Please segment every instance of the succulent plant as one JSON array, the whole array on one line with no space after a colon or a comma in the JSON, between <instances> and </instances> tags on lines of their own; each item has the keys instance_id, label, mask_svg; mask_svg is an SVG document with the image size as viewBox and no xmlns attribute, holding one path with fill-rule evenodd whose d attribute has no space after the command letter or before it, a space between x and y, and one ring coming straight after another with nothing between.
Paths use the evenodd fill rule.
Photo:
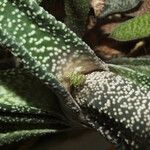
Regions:
<instances>
[{"instance_id":1,"label":"succulent plant","mask_svg":"<svg viewBox=\"0 0 150 150\"><path fill-rule=\"evenodd\" d=\"M110 36L111 37L115 39L120 41L124 41L135 40L145 38L150 36L150 27L149 29L150 23L150 13L146 13L146 14L139 16L138 16L123 23L117 26L112 32Z\"/></svg>"},{"instance_id":2,"label":"succulent plant","mask_svg":"<svg viewBox=\"0 0 150 150\"><path fill-rule=\"evenodd\" d=\"M90 10L90 0L64 0L65 5L66 17L65 22L68 27L70 27L70 29L77 33L79 36L83 36L84 30L85 32L86 25L86 21L88 17L88 14Z\"/></svg>"},{"instance_id":3,"label":"succulent plant","mask_svg":"<svg viewBox=\"0 0 150 150\"><path fill-rule=\"evenodd\" d=\"M139 16L149 12L150 2L149 0L142 0L141 3L141 5L139 5L139 8L135 10L130 12L129 10L128 15L133 16Z\"/></svg>"},{"instance_id":4,"label":"succulent plant","mask_svg":"<svg viewBox=\"0 0 150 150\"><path fill-rule=\"evenodd\" d=\"M140 4L142 0L131 0L133 1L127 0L91 0L91 5L94 9L95 15L98 17L102 18L107 16L110 15L117 13L123 13L133 9L134 8Z\"/></svg>"},{"instance_id":5,"label":"succulent plant","mask_svg":"<svg viewBox=\"0 0 150 150\"><path fill-rule=\"evenodd\" d=\"M149 82L150 78L149 74L134 72L134 69L111 64L106 64L98 58L86 43L85 43L73 32L38 5L40 1L30 0L1 0L0 5L0 44L4 45L11 50L12 54L19 58L23 64L23 68L5 71L1 71L0 76L0 121L2 125L0 129L0 145L8 144L22 140L30 137L53 133L67 128L83 126L93 127L97 130L109 140L116 144L121 144L128 146L132 149L148 149L150 145L150 99ZM73 91L71 88L72 83L75 85ZM58 110L58 105L60 105Z\"/></svg>"},{"instance_id":6,"label":"succulent plant","mask_svg":"<svg viewBox=\"0 0 150 150\"><path fill-rule=\"evenodd\" d=\"M130 10L131 10L137 6L141 3L141 0L131 0L133 1L127 0L81 0L64 0L66 16L65 23L70 29L77 33L77 35L82 37L84 33L86 26L88 16L91 6L94 10L95 16L98 17L103 18L116 13L124 13L129 11Z\"/></svg>"}]
</instances>

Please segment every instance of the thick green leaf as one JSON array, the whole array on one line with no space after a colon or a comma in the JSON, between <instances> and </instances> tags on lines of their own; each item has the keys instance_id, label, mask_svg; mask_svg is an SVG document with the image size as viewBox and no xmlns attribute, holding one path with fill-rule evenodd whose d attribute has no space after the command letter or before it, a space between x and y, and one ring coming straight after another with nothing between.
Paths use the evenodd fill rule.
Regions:
<instances>
[{"instance_id":1,"label":"thick green leaf","mask_svg":"<svg viewBox=\"0 0 150 150\"><path fill-rule=\"evenodd\" d=\"M11 106L15 105L19 107L24 106L34 107L47 111L57 110L55 111L57 112L59 108L57 108L57 98L51 91L48 86L44 85L41 81L33 76L28 72L25 70L21 70L15 69L17 70L5 71L1 71L0 74L0 103L2 104L6 104Z\"/></svg>"},{"instance_id":2,"label":"thick green leaf","mask_svg":"<svg viewBox=\"0 0 150 150\"><path fill-rule=\"evenodd\" d=\"M120 74L121 75L122 75L139 84L141 84L145 87L150 88L150 82L149 84L150 78L150 60L149 56L144 56L146 57L132 58L126 58L128 57L120 58L116 58L109 61L110 65L110 68L114 71ZM115 65L112 65L113 64Z\"/></svg>"},{"instance_id":3,"label":"thick green leaf","mask_svg":"<svg viewBox=\"0 0 150 150\"><path fill-rule=\"evenodd\" d=\"M148 150L150 146L150 89L146 88L143 86L145 84L150 87L150 79L138 74L135 74L135 72L117 66L111 66L114 68L120 73L121 71L125 74L134 76L131 81L128 79L115 73L103 71L101 72L94 72L86 76L86 80L82 87L83 88L77 88L74 94L76 100L82 109L84 115L89 125L95 128L103 135L109 140L113 142L113 143L122 144L128 145L128 148L135 149L144 149ZM135 83L134 84L133 80L139 80L142 78L143 85Z\"/></svg>"},{"instance_id":4,"label":"thick green leaf","mask_svg":"<svg viewBox=\"0 0 150 150\"><path fill-rule=\"evenodd\" d=\"M79 36L83 36L85 30L86 24L86 23L90 9L90 1L88 0L66 0L64 1L65 3L66 18L65 22L69 28L79 35Z\"/></svg>"},{"instance_id":5,"label":"thick green leaf","mask_svg":"<svg viewBox=\"0 0 150 150\"><path fill-rule=\"evenodd\" d=\"M130 66L123 66L110 64L109 66L111 70L112 71L131 80L132 82L137 83L149 89L150 89L150 74L148 73L150 70L150 69L143 67L140 69L138 67Z\"/></svg>"},{"instance_id":6,"label":"thick green leaf","mask_svg":"<svg viewBox=\"0 0 150 150\"><path fill-rule=\"evenodd\" d=\"M127 57L117 58L110 60L109 63L118 65L122 65L122 66L135 70L133 71L137 71L143 74L147 74L145 75L150 76L150 56L143 56L145 57L130 58Z\"/></svg>"},{"instance_id":7,"label":"thick green leaf","mask_svg":"<svg viewBox=\"0 0 150 150\"><path fill-rule=\"evenodd\" d=\"M142 0L142 2L140 6L136 9L133 11L126 12L128 13L126 14L129 15L133 17L134 16L138 16L142 15L146 13L149 13L150 11L150 1L148 0Z\"/></svg>"},{"instance_id":8,"label":"thick green leaf","mask_svg":"<svg viewBox=\"0 0 150 150\"><path fill-rule=\"evenodd\" d=\"M108 15L115 13L120 13L125 12L132 9L138 5L141 1L142 0L102 0L104 4L103 3L104 7L102 13L101 12L100 17L106 17Z\"/></svg>"},{"instance_id":9,"label":"thick green leaf","mask_svg":"<svg viewBox=\"0 0 150 150\"><path fill-rule=\"evenodd\" d=\"M132 66L130 65L135 66L149 66L150 64L150 57L148 54L147 56L134 58L128 57L115 58L109 61L108 63L116 64L121 65L127 65Z\"/></svg>"},{"instance_id":10,"label":"thick green leaf","mask_svg":"<svg viewBox=\"0 0 150 150\"><path fill-rule=\"evenodd\" d=\"M73 108L79 109L65 88L60 83L61 80L69 74L67 73L76 72L82 72L91 70L97 68L105 68L103 62L99 60L91 49L79 38L62 23L58 21L51 15L44 11L42 7L38 6L36 2L32 0L13 0L13 2L9 0L2 0L0 3L0 16L1 14L0 23L0 39L1 43L9 47L14 55L20 57L23 63L24 63L24 67L29 69L32 73L42 80L47 84L49 84L51 89L55 92L60 99L63 99L62 103L67 103ZM87 68L87 67L91 66L93 67Z\"/></svg>"},{"instance_id":11,"label":"thick green leaf","mask_svg":"<svg viewBox=\"0 0 150 150\"><path fill-rule=\"evenodd\" d=\"M34 59L38 66L41 64L41 66L44 70L53 74L57 76L62 73L62 64L67 65L69 59L76 59L80 57L81 60L88 59L88 57L90 62L95 60L97 62L97 58L89 47L79 38L63 24L55 19L55 18L46 12L33 1L27 0L29 1L21 0L18 2L14 1L15 4L13 4L7 0L5 7L3 5L4 10L0 12L2 16L1 23L1 31L7 38L7 34L9 34L8 39L12 40L13 45L12 46L16 48L17 46L23 49L27 53L30 59ZM6 43L10 42L5 39L5 38L1 37L2 43ZM18 51L13 49L13 53L18 54L23 50ZM8 9L12 11L13 14L8 16ZM8 26L8 21L10 18L17 21L10 21ZM21 13L21 16L17 16ZM18 22L19 24L20 27L18 27Z\"/></svg>"},{"instance_id":12,"label":"thick green leaf","mask_svg":"<svg viewBox=\"0 0 150 150\"><path fill-rule=\"evenodd\" d=\"M55 130L43 129L38 129L34 130L23 130L12 132L4 133L0 133L0 146L6 145L7 143L7 145L13 143L13 142L17 142L28 139L33 137L37 137L43 135L54 133L56 132Z\"/></svg>"},{"instance_id":13,"label":"thick green leaf","mask_svg":"<svg viewBox=\"0 0 150 150\"><path fill-rule=\"evenodd\" d=\"M58 104L56 96L50 91L49 87L45 85L38 79L34 77L28 72L24 70L13 70L11 71L1 71L0 74L0 125L1 123L0 130L0 146L2 141L4 141L5 137L13 136L16 135L12 133L8 134L8 132L19 132L15 138L16 140L22 138L23 140L23 137L19 137L20 134L20 136L25 133L21 131L19 130L26 130L37 129L36 135L40 135L40 131L38 132L39 129L45 129L54 130L63 129L67 127L69 123L68 122L63 115L63 113L60 109ZM25 138L31 134L25 134ZM10 142L14 139L9 139Z\"/></svg>"},{"instance_id":14,"label":"thick green leaf","mask_svg":"<svg viewBox=\"0 0 150 150\"><path fill-rule=\"evenodd\" d=\"M119 65L121 65L125 67L130 68L136 71L138 70L138 72L145 74L149 76L150 72L150 56L143 56L145 57L130 58L129 57L115 58L109 61L109 63Z\"/></svg>"},{"instance_id":15,"label":"thick green leaf","mask_svg":"<svg viewBox=\"0 0 150 150\"><path fill-rule=\"evenodd\" d=\"M147 37L149 37L150 35L150 13L146 13L148 14L145 14L141 16L136 17L117 26L112 32L110 36L111 38L121 41L128 41L137 39L141 39Z\"/></svg>"},{"instance_id":16,"label":"thick green leaf","mask_svg":"<svg viewBox=\"0 0 150 150\"><path fill-rule=\"evenodd\" d=\"M43 40L42 29L36 25L33 24L31 19L28 19L27 15L23 11L26 7L27 5L32 4L36 6L34 8L36 12L41 11L39 10L40 8L39 7L35 1L27 1L19 2L19 4L12 3L11 1L6 0L2 2L0 2L0 5L3 5L2 9L0 9L1 19L1 24L0 28L1 36L1 43L4 44L9 47L16 56L20 56L25 65L23 66L30 69L29 70L41 79L45 81L45 83L50 84L54 89L54 86L57 90L56 94L60 95L57 93L64 93L65 96L67 93L64 88L63 88L55 77L52 73L47 71L47 69L49 66L49 64L46 68L46 65L41 66L41 63L45 63L43 61L43 56L42 59L34 55L34 58L30 52L29 54L28 50L31 50L37 55L41 55L40 53L41 49L44 50L43 49L42 45L41 47L37 44L37 52L35 46L34 51L32 49L32 44L33 42L36 46L36 42L30 41L34 39L32 36L35 34L38 38L41 33L41 35L42 39L40 40L49 42L47 40ZM24 8L21 12L19 8L18 8L18 4L20 7L24 7ZM15 20L13 21L8 23L9 18L6 17L11 17L11 20ZM35 32L35 27L39 32L40 30L40 34ZM8 11L6 10L10 10L12 13L8 15ZM36 58L41 59L42 62L40 63L41 62L35 59ZM46 56L48 56L48 52L44 51ZM38 13L37 14L37 19L38 17ZM39 9L35 9L38 7ZM27 12L31 15L31 13ZM38 50L39 48L40 50L39 52ZM45 36L48 38L50 37ZM43 10L42 7L41 10ZM20 27L17 26L20 25ZM28 38L31 37L31 39ZM23 2L24 2L24 6L23 3ZM4 31L3 29L4 26Z\"/></svg>"},{"instance_id":17,"label":"thick green leaf","mask_svg":"<svg viewBox=\"0 0 150 150\"><path fill-rule=\"evenodd\" d=\"M150 65L145 66L141 65L137 66L129 65L124 66L132 69L135 71L137 71L141 73L142 74L146 74L144 75L150 76Z\"/></svg>"},{"instance_id":18,"label":"thick green leaf","mask_svg":"<svg viewBox=\"0 0 150 150\"><path fill-rule=\"evenodd\" d=\"M90 2L93 8L94 6L96 7L92 9L96 9L96 11L100 11L100 16L98 17L105 17L114 13L119 13L127 11L132 9L138 5L141 1L142 0L131 0L133 1L127 0L101 0L97 1L91 0L65 0L66 19L66 22L65 22L67 25L69 27L75 32L79 35L82 36L84 32L88 15L90 10ZM97 10L98 9L100 10Z\"/></svg>"}]
</instances>

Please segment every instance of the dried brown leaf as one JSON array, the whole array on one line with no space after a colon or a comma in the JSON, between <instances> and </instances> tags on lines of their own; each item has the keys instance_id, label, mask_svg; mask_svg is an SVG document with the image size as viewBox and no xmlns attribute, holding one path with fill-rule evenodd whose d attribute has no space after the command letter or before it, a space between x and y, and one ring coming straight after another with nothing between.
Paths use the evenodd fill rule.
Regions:
<instances>
[{"instance_id":1,"label":"dried brown leaf","mask_svg":"<svg viewBox=\"0 0 150 150\"><path fill-rule=\"evenodd\" d=\"M100 15L104 8L105 0L91 0L90 5L91 3L91 6L94 10L95 16L100 16Z\"/></svg>"}]
</instances>

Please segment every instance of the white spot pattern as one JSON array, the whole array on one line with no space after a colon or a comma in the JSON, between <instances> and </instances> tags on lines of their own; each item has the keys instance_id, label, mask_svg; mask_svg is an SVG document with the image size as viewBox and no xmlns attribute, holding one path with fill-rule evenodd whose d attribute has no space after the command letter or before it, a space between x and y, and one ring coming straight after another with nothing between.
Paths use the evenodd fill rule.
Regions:
<instances>
[{"instance_id":1,"label":"white spot pattern","mask_svg":"<svg viewBox=\"0 0 150 150\"><path fill-rule=\"evenodd\" d=\"M60 97L64 96L64 99L71 99L71 97L64 87L60 83L57 78L61 72L64 66L68 64L69 59L78 58L84 55L88 59L103 66L103 62L98 59L93 52L87 45L62 23L56 20L53 16L49 14L33 0L15 0L11 1L7 0L2 0L0 3L0 12L1 16L0 29L0 42L10 48L15 56L19 56L24 64L25 67L31 71L35 75L46 83L50 85L51 89ZM8 16L8 9L10 13Z\"/></svg>"},{"instance_id":2,"label":"white spot pattern","mask_svg":"<svg viewBox=\"0 0 150 150\"><path fill-rule=\"evenodd\" d=\"M116 139L123 139L128 144L136 148L142 147L146 148L150 146L150 92L147 88L137 85L130 81L120 76L110 72L94 72L86 76L87 78L83 88L78 90L75 95L76 95L75 99L80 106L90 110L95 110L99 112L99 114L104 114L108 120L101 121L104 120L100 117L95 117L93 113L93 118L95 118L95 122L91 123L94 126L104 135L105 135L109 140L111 136L116 142ZM106 125L113 128L113 134L112 136L110 128L105 127ZM116 126L121 126L120 128ZM89 116L92 114L88 114ZM115 125L115 127L112 126ZM109 121L109 126L108 124Z\"/></svg>"}]
</instances>

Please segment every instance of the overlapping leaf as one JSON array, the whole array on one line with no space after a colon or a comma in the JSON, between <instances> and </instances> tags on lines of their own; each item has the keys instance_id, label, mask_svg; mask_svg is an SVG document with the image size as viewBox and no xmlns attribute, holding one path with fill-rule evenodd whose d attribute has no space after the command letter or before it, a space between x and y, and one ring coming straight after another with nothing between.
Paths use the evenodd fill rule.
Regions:
<instances>
[{"instance_id":1,"label":"overlapping leaf","mask_svg":"<svg viewBox=\"0 0 150 150\"><path fill-rule=\"evenodd\" d=\"M141 16L136 17L125 22L121 24L113 30L110 36L111 38L121 41L128 41L132 40L141 39L147 37L149 37L150 35L150 27L149 29L150 23L150 13L146 13L148 14L145 14Z\"/></svg>"},{"instance_id":2,"label":"overlapping leaf","mask_svg":"<svg viewBox=\"0 0 150 150\"><path fill-rule=\"evenodd\" d=\"M77 68L74 66L80 66L81 70L84 69L83 62L95 63L99 66L103 66L103 63L98 59L87 45L63 24L55 19L54 17L49 14L40 7L39 7L35 1L25 0L13 1L5 0L0 1L1 10L0 8L1 19L0 26L1 43L6 45L12 50L13 54L20 57L24 63L25 67L30 69L34 74L51 86L51 87L57 94L65 97L64 99L69 96L66 90L62 87L56 76L62 76L63 68L69 63L73 62L74 68L72 65L69 69ZM80 57L81 61L76 63L74 61ZM67 69L69 72L75 71ZM8 10L11 12L8 16Z\"/></svg>"},{"instance_id":3,"label":"overlapping leaf","mask_svg":"<svg viewBox=\"0 0 150 150\"><path fill-rule=\"evenodd\" d=\"M24 70L13 70L11 71L1 71L0 74L0 125L1 123L0 130L0 145L7 144L16 140L17 141L24 139L31 136L36 136L60 129L64 129L67 125L67 121L63 115L63 113L60 109L57 101L57 97L51 92L49 88L45 85L38 79L34 77L28 72Z\"/></svg>"},{"instance_id":4,"label":"overlapping leaf","mask_svg":"<svg viewBox=\"0 0 150 150\"><path fill-rule=\"evenodd\" d=\"M134 8L142 1L140 0L103 0L104 4L104 8L100 16L101 17L106 17L108 15L116 13L120 13L125 12Z\"/></svg>"},{"instance_id":5,"label":"overlapping leaf","mask_svg":"<svg viewBox=\"0 0 150 150\"><path fill-rule=\"evenodd\" d=\"M121 75L122 75L128 78L134 82L140 84L149 89L150 89L150 60L148 55L147 57L135 58L119 58L111 60L110 63L113 63L109 65L113 72L114 71Z\"/></svg>"},{"instance_id":6,"label":"overlapping leaf","mask_svg":"<svg viewBox=\"0 0 150 150\"><path fill-rule=\"evenodd\" d=\"M133 58L131 57L126 57L114 58L108 62L111 63L121 65L126 65L129 66L127 65L132 66L130 65L135 66L142 66L140 65L145 66L149 66L150 64L150 56L148 55L146 56Z\"/></svg>"},{"instance_id":7,"label":"overlapping leaf","mask_svg":"<svg viewBox=\"0 0 150 150\"><path fill-rule=\"evenodd\" d=\"M137 149L135 148L141 149L143 148L148 150L150 143L149 139L150 137L150 123L149 125L150 119L150 86L149 84L150 78L147 78L137 73L130 69L124 67L118 66L112 66L115 71L119 71L117 73L107 72L108 71L99 72L95 72L88 74L84 85L82 88L78 88L78 91L74 94L76 99L82 108L83 113L85 114L88 121L90 125L98 130L102 134L111 141L115 143L120 140L128 145L132 149ZM124 77L125 76L129 76L132 81ZM139 81L142 85L137 84L135 80ZM145 86L149 86L149 89Z\"/></svg>"},{"instance_id":8,"label":"overlapping leaf","mask_svg":"<svg viewBox=\"0 0 150 150\"><path fill-rule=\"evenodd\" d=\"M7 145L5 144L10 144L14 142L18 142L22 140L26 140L30 138L41 136L46 134L50 134L55 133L55 130L45 129L38 129L40 130L35 129L33 130L23 130L12 132L4 133L0 133L0 146Z\"/></svg>"},{"instance_id":9,"label":"overlapping leaf","mask_svg":"<svg viewBox=\"0 0 150 150\"><path fill-rule=\"evenodd\" d=\"M79 35L79 36L83 36L84 30L85 32L86 23L90 9L90 0L66 0L64 1L65 3L66 18L65 22L69 28Z\"/></svg>"}]
</instances>

